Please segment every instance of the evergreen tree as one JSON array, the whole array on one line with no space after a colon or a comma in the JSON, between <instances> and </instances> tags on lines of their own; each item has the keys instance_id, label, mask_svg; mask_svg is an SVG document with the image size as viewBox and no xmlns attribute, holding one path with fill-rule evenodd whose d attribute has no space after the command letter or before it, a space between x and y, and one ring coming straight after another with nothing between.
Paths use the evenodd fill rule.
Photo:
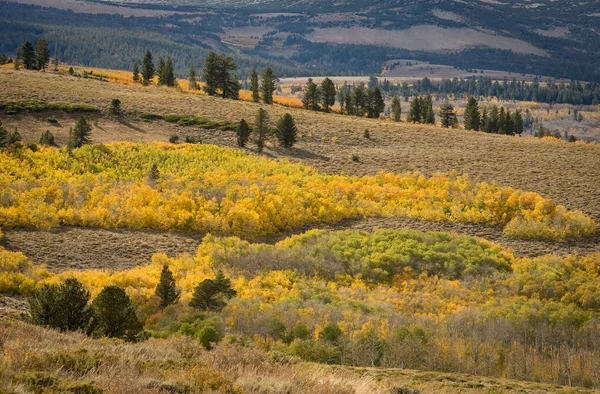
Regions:
<instances>
[{"instance_id":1,"label":"evergreen tree","mask_svg":"<svg viewBox=\"0 0 600 394\"><path fill-rule=\"evenodd\" d=\"M354 108L354 112L353 110L354 115L362 117L363 116L364 116L366 104L366 99L364 91L360 87L354 89L354 98L353 102Z\"/></svg>"},{"instance_id":2,"label":"evergreen tree","mask_svg":"<svg viewBox=\"0 0 600 394\"><path fill-rule=\"evenodd\" d=\"M402 114L401 102L397 94L396 93L393 97L391 106L392 118L393 120L397 122L401 121L401 112Z\"/></svg>"},{"instance_id":3,"label":"evergreen tree","mask_svg":"<svg viewBox=\"0 0 600 394\"><path fill-rule=\"evenodd\" d=\"M224 54L219 55L213 52L210 52L204 65L203 70L203 76L206 83L204 89L209 95L216 95L219 90L221 98L228 98L237 99L239 96L239 91L241 86L236 76L231 76L231 71L236 69L236 66L231 57L228 57Z\"/></svg>"},{"instance_id":4,"label":"evergreen tree","mask_svg":"<svg viewBox=\"0 0 600 394\"><path fill-rule=\"evenodd\" d=\"M505 110L503 106L501 106L499 110L498 116L497 131L500 134L507 134L506 126L507 126L506 118L506 114Z\"/></svg>"},{"instance_id":5,"label":"evergreen tree","mask_svg":"<svg viewBox=\"0 0 600 394\"><path fill-rule=\"evenodd\" d=\"M35 51L36 65L36 69L41 70L45 70L47 67L50 60L50 53L47 41L40 38L36 43Z\"/></svg>"},{"instance_id":6,"label":"evergreen tree","mask_svg":"<svg viewBox=\"0 0 600 394\"><path fill-rule=\"evenodd\" d=\"M343 114L345 110L345 91L344 89L340 89L337 94L337 100L339 103L340 110L340 114Z\"/></svg>"},{"instance_id":7,"label":"evergreen tree","mask_svg":"<svg viewBox=\"0 0 600 394\"><path fill-rule=\"evenodd\" d=\"M514 129L513 127L514 134L520 135L523 133L524 129L524 124L522 116L520 111L516 110L513 117L514 119Z\"/></svg>"},{"instance_id":8,"label":"evergreen tree","mask_svg":"<svg viewBox=\"0 0 600 394\"><path fill-rule=\"evenodd\" d=\"M480 123L480 129L485 132L489 132L489 118L488 114L487 109L485 106L482 112Z\"/></svg>"},{"instance_id":9,"label":"evergreen tree","mask_svg":"<svg viewBox=\"0 0 600 394\"><path fill-rule=\"evenodd\" d=\"M55 48L55 55L53 61L54 70L56 73L59 69L59 61L60 61L58 52L58 48Z\"/></svg>"},{"instance_id":10,"label":"evergreen tree","mask_svg":"<svg viewBox=\"0 0 600 394\"><path fill-rule=\"evenodd\" d=\"M457 122L456 114L455 113L452 104L446 101L441 107L440 112L441 126L446 128L454 126Z\"/></svg>"},{"instance_id":11,"label":"evergreen tree","mask_svg":"<svg viewBox=\"0 0 600 394\"><path fill-rule=\"evenodd\" d=\"M25 41L21 49L21 54L20 58L24 67L27 69L35 69L37 65L34 48L30 41Z\"/></svg>"},{"instance_id":12,"label":"evergreen tree","mask_svg":"<svg viewBox=\"0 0 600 394\"><path fill-rule=\"evenodd\" d=\"M22 48L18 48L16 52L14 64L14 66L13 66L15 70L19 70L22 64Z\"/></svg>"},{"instance_id":13,"label":"evergreen tree","mask_svg":"<svg viewBox=\"0 0 600 394\"><path fill-rule=\"evenodd\" d=\"M331 79L327 77L322 81L321 86L321 101L323 108L325 112L330 112L330 107L334 105L336 96L336 90L335 85Z\"/></svg>"},{"instance_id":14,"label":"evergreen tree","mask_svg":"<svg viewBox=\"0 0 600 394\"><path fill-rule=\"evenodd\" d=\"M157 70L158 80L158 85L162 85L166 84L165 77L165 72L166 66L164 58L161 56L159 58Z\"/></svg>"},{"instance_id":15,"label":"evergreen tree","mask_svg":"<svg viewBox=\"0 0 600 394\"><path fill-rule=\"evenodd\" d=\"M122 113L121 102L119 99L113 99L109 108L109 111L111 114L118 115Z\"/></svg>"},{"instance_id":16,"label":"evergreen tree","mask_svg":"<svg viewBox=\"0 0 600 394\"><path fill-rule=\"evenodd\" d=\"M0 120L0 148L4 148L8 146L8 142L9 138L8 131L3 126L1 119Z\"/></svg>"},{"instance_id":17,"label":"evergreen tree","mask_svg":"<svg viewBox=\"0 0 600 394\"><path fill-rule=\"evenodd\" d=\"M74 128L70 130L69 135L69 140L68 145L71 149L80 147L86 144L90 144L92 142L90 137L91 135L91 126L84 117L80 117L75 124Z\"/></svg>"},{"instance_id":18,"label":"evergreen tree","mask_svg":"<svg viewBox=\"0 0 600 394\"><path fill-rule=\"evenodd\" d=\"M252 98L253 102L258 103L260 100L258 75L255 68L252 68L252 70L250 76L250 89L252 93Z\"/></svg>"},{"instance_id":19,"label":"evergreen tree","mask_svg":"<svg viewBox=\"0 0 600 394\"><path fill-rule=\"evenodd\" d=\"M277 124L276 134L280 144L283 148L287 149L292 147L297 140L297 129L294 120L290 114L286 113L280 119Z\"/></svg>"},{"instance_id":20,"label":"evergreen tree","mask_svg":"<svg viewBox=\"0 0 600 394\"><path fill-rule=\"evenodd\" d=\"M235 296L237 294L235 290L231 288L231 283L230 279L226 278L220 269L214 279L204 279L199 285L195 287L189 306L204 311L211 311L220 312L226 305L228 300Z\"/></svg>"},{"instance_id":21,"label":"evergreen tree","mask_svg":"<svg viewBox=\"0 0 600 394\"><path fill-rule=\"evenodd\" d=\"M150 84L154 76L154 72L155 72L152 54L149 50L147 50L144 57L142 64L142 70L143 84L146 85Z\"/></svg>"},{"instance_id":22,"label":"evergreen tree","mask_svg":"<svg viewBox=\"0 0 600 394\"><path fill-rule=\"evenodd\" d=\"M90 319L90 315L88 304L90 297L90 293L86 290L81 282L74 278L69 278L57 285L45 285L38 289L35 294L29 301L31 321L35 324L58 329L62 331L73 331L82 330L87 326Z\"/></svg>"},{"instance_id":23,"label":"evergreen tree","mask_svg":"<svg viewBox=\"0 0 600 394\"><path fill-rule=\"evenodd\" d=\"M510 112L511 111L507 109L506 115L505 128L505 134L514 135L514 131L513 116Z\"/></svg>"},{"instance_id":24,"label":"evergreen tree","mask_svg":"<svg viewBox=\"0 0 600 394\"><path fill-rule=\"evenodd\" d=\"M302 101L305 109L309 109L314 111L318 111L320 109L319 105L320 99L320 95L321 93L317 85L313 81L310 77L307 82L306 91Z\"/></svg>"},{"instance_id":25,"label":"evergreen tree","mask_svg":"<svg viewBox=\"0 0 600 394\"><path fill-rule=\"evenodd\" d=\"M167 264L165 264L162 269L159 283L156 288L155 294L160 300L160 308L163 309L172 304L176 303L180 296L181 291L177 289L175 280L172 273Z\"/></svg>"},{"instance_id":26,"label":"evergreen tree","mask_svg":"<svg viewBox=\"0 0 600 394\"><path fill-rule=\"evenodd\" d=\"M367 92L366 102L367 104L367 116L370 118L378 118L385 108L385 103L382 95L380 90L378 86L368 89Z\"/></svg>"},{"instance_id":27,"label":"evergreen tree","mask_svg":"<svg viewBox=\"0 0 600 394\"><path fill-rule=\"evenodd\" d=\"M491 110L490 113L489 120L487 128L489 131L487 132L494 133L498 133L499 121L499 114L498 107L494 105Z\"/></svg>"},{"instance_id":28,"label":"evergreen tree","mask_svg":"<svg viewBox=\"0 0 600 394\"><path fill-rule=\"evenodd\" d=\"M275 75L273 71L270 67L267 67L263 73L262 84L263 102L266 104L273 104L273 93L277 88Z\"/></svg>"},{"instance_id":29,"label":"evergreen tree","mask_svg":"<svg viewBox=\"0 0 600 394\"><path fill-rule=\"evenodd\" d=\"M478 131L480 128L480 113L477 100L472 96L471 96L468 101L464 114L464 125L466 130L474 130Z\"/></svg>"},{"instance_id":30,"label":"evergreen tree","mask_svg":"<svg viewBox=\"0 0 600 394\"><path fill-rule=\"evenodd\" d=\"M251 133L251 129L247 123L243 118L239 123L236 131L237 137L237 145L240 147L245 147Z\"/></svg>"},{"instance_id":31,"label":"evergreen tree","mask_svg":"<svg viewBox=\"0 0 600 394\"><path fill-rule=\"evenodd\" d=\"M421 119L422 109L422 102L420 97L417 96L411 101L409 113L407 117L407 122L422 123L422 117Z\"/></svg>"},{"instance_id":32,"label":"evergreen tree","mask_svg":"<svg viewBox=\"0 0 600 394\"><path fill-rule=\"evenodd\" d=\"M256 116L255 124L254 128L255 140L258 149L257 149L259 153L262 153L267 134L269 130L269 120L267 112L263 108L259 108L258 112Z\"/></svg>"},{"instance_id":33,"label":"evergreen tree","mask_svg":"<svg viewBox=\"0 0 600 394\"><path fill-rule=\"evenodd\" d=\"M18 143L16 142L21 142L22 138L20 134L16 128L15 129L12 133L9 133L8 136L8 144L11 145Z\"/></svg>"},{"instance_id":34,"label":"evergreen tree","mask_svg":"<svg viewBox=\"0 0 600 394\"><path fill-rule=\"evenodd\" d=\"M135 341L143 330L143 326L138 320L136 313L136 307L123 288L111 285L104 288L93 301L91 305L92 317L90 324L90 333L97 337L104 336L111 338L120 338L129 341Z\"/></svg>"},{"instance_id":35,"label":"evergreen tree","mask_svg":"<svg viewBox=\"0 0 600 394\"><path fill-rule=\"evenodd\" d=\"M424 124L435 124L435 114L433 110L433 100L431 96L432 95L427 94L423 100L422 98L421 104L422 114L422 119Z\"/></svg>"},{"instance_id":36,"label":"evergreen tree","mask_svg":"<svg viewBox=\"0 0 600 394\"><path fill-rule=\"evenodd\" d=\"M192 63L190 66L188 78L188 89L191 90L198 90L197 75L195 66Z\"/></svg>"},{"instance_id":37,"label":"evergreen tree","mask_svg":"<svg viewBox=\"0 0 600 394\"><path fill-rule=\"evenodd\" d=\"M349 115L355 115L354 96L351 90L348 90L345 97L345 105L346 113Z\"/></svg>"},{"instance_id":38,"label":"evergreen tree","mask_svg":"<svg viewBox=\"0 0 600 394\"><path fill-rule=\"evenodd\" d=\"M169 56L166 61L164 72L164 84L170 87L174 87L176 83L176 79L174 75L173 61L171 57Z\"/></svg>"},{"instance_id":39,"label":"evergreen tree","mask_svg":"<svg viewBox=\"0 0 600 394\"><path fill-rule=\"evenodd\" d=\"M49 146L55 146L55 139L53 135L50 131L47 130L47 131L42 134L40 138L40 145Z\"/></svg>"},{"instance_id":40,"label":"evergreen tree","mask_svg":"<svg viewBox=\"0 0 600 394\"><path fill-rule=\"evenodd\" d=\"M133 82L138 83L140 80L140 75L138 62L136 60L133 65L133 78L132 76Z\"/></svg>"}]
</instances>

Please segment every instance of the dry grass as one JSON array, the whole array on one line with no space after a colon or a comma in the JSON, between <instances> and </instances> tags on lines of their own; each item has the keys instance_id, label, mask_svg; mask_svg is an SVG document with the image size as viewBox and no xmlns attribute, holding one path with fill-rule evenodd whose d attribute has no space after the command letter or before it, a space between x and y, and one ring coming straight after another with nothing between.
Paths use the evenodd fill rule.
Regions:
<instances>
[{"instance_id":1,"label":"dry grass","mask_svg":"<svg viewBox=\"0 0 600 394\"><path fill-rule=\"evenodd\" d=\"M153 339L137 344L127 344L117 340L95 340L76 333L64 334L19 322L2 319L0 323L0 389L29 392L28 382L54 379L58 385L71 387L87 385L111 394L128 394L178 392L187 387L191 393L322 394L330 393L345 394L390 394L401 393L400 388L416 389L423 394L479 393L484 392L520 393L593 393L591 390L458 374L415 371L411 370L334 367L297 362L284 356L275 358L258 349L252 342L244 346L237 344L220 344L215 350L208 352L188 336L163 340ZM90 391L67 391L72 392L94 392Z\"/></svg>"}]
</instances>

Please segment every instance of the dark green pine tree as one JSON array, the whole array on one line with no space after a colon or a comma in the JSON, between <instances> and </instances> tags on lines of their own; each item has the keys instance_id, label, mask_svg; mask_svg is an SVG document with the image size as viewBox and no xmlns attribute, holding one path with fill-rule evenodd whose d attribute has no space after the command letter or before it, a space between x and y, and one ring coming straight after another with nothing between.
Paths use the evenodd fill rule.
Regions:
<instances>
[{"instance_id":1,"label":"dark green pine tree","mask_svg":"<svg viewBox=\"0 0 600 394\"><path fill-rule=\"evenodd\" d=\"M297 140L297 129L294 120L290 114L286 113L280 119L277 124L276 133L278 139L281 147L286 149L290 148L294 145Z\"/></svg>"},{"instance_id":2,"label":"dark green pine tree","mask_svg":"<svg viewBox=\"0 0 600 394\"><path fill-rule=\"evenodd\" d=\"M349 115L353 115L355 114L354 95L353 95L351 90L348 90L345 97L345 109L347 114Z\"/></svg>"},{"instance_id":3,"label":"dark green pine tree","mask_svg":"<svg viewBox=\"0 0 600 394\"><path fill-rule=\"evenodd\" d=\"M409 113L407 117L407 122L422 123L423 119L421 118L422 110L422 101L420 97L419 96L415 96L411 102L410 107Z\"/></svg>"},{"instance_id":4,"label":"dark green pine tree","mask_svg":"<svg viewBox=\"0 0 600 394\"><path fill-rule=\"evenodd\" d=\"M165 65L164 74L164 81L165 85L170 87L174 87L176 83L176 79L174 75L174 67L172 58L169 56L166 61Z\"/></svg>"},{"instance_id":5,"label":"dark green pine tree","mask_svg":"<svg viewBox=\"0 0 600 394\"><path fill-rule=\"evenodd\" d=\"M158 85L162 85L166 84L165 79L165 70L166 66L164 58L161 56L159 58L157 70L158 80Z\"/></svg>"},{"instance_id":6,"label":"dark green pine tree","mask_svg":"<svg viewBox=\"0 0 600 394\"><path fill-rule=\"evenodd\" d=\"M259 86L259 81L257 72L255 68L252 68L252 70L250 76L250 89L252 93L252 98L253 102L257 103L260 101Z\"/></svg>"},{"instance_id":7,"label":"dark green pine tree","mask_svg":"<svg viewBox=\"0 0 600 394\"><path fill-rule=\"evenodd\" d=\"M456 115L453 106L447 101L441 106L440 110L441 126L447 128L454 126L457 122Z\"/></svg>"},{"instance_id":8,"label":"dark green pine tree","mask_svg":"<svg viewBox=\"0 0 600 394\"><path fill-rule=\"evenodd\" d=\"M70 130L69 134L69 138L68 145L70 149L78 148L86 144L92 143L91 138L91 126L84 117L80 117L75 124L74 128Z\"/></svg>"},{"instance_id":9,"label":"dark green pine tree","mask_svg":"<svg viewBox=\"0 0 600 394\"><path fill-rule=\"evenodd\" d=\"M480 126L480 130L485 132L489 132L489 118L488 114L487 109L488 108L484 107L481 115Z\"/></svg>"},{"instance_id":10,"label":"dark green pine tree","mask_svg":"<svg viewBox=\"0 0 600 394\"><path fill-rule=\"evenodd\" d=\"M188 78L188 89L191 90L198 90L197 75L195 66L192 63L190 66Z\"/></svg>"},{"instance_id":11,"label":"dark green pine tree","mask_svg":"<svg viewBox=\"0 0 600 394\"><path fill-rule=\"evenodd\" d=\"M48 130L41 135L40 140L40 145L49 146L55 146L55 139L52 133Z\"/></svg>"},{"instance_id":12,"label":"dark green pine tree","mask_svg":"<svg viewBox=\"0 0 600 394\"><path fill-rule=\"evenodd\" d=\"M516 110L513 116L514 132L514 134L520 135L523 133L524 129L524 124L522 116L520 111Z\"/></svg>"},{"instance_id":13,"label":"dark green pine tree","mask_svg":"<svg viewBox=\"0 0 600 394\"><path fill-rule=\"evenodd\" d=\"M373 87L375 88L369 88L367 91L367 100L366 98L367 106L367 116L370 118L378 118L385 108L385 103L381 92L378 86Z\"/></svg>"},{"instance_id":14,"label":"dark green pine tree","mask_svg":"<svg viewBox=\"0 0 600 394\"><path fill-rule=\"evenodd\" d=\"M160 299L160 308L163 309L172 304L176 303L179 299L181 292L177 289L175 280L172 272L167 264L165 264L162 269L160 279L155 291L155 295Z\"/></svg>"},{"instance_id":15,"label":"dark green pine tree","mask_svg":"<svg viewBox=\"0 0 600 394\"><path fill-rule=\"evenodd\" d=\"M133 78L132 76L133 82L138 83L140 80L140 75L138 62L136 60L133 65Z\"/></svg>"},{"instance_id":16,"label":"dark green pine tree","mask_svg":"<svg viewBox=\"0 0 600 394\"><path fill-rule=\"evenodd\" d=\"M324 112L329 112L331 106L335 105L336 94L336 90L335 85L331 79L327 77L322 81L321 86L321 101Z\"/></svg>"},{"instance_id":17,"label":"dark green pine tree","mask_svg":"<svg viewBox=\"0 0 600 394\"><path fill-rule=\"evenodd\" d=\"M1 119L0 121L0 148L4 148L8 146L8 142L9 138L8 132L4 126L3 125Z\"/></svg>"},{"instance_id":18,"label":"dark green pine tree","mask_svg":"<svg viewBox=\"0 0 600 394\"><path fill-rule=\"evenodd\" d=\"M214 279L206 279L199 284L194 290L189 306L204 311L211 311L220 312L226 305L229 300L237 294L235 290L231 288L231 282L229 278L226 278L220 269Z\"/></svg>"},{"instance_id":19,"label":"dark green pine tree","mask_svg":"<svg viewBox=\"0 0 600 394\"><path fill-rule=\"evenodd\" d=\"M505 134L512 135L514 135L514 128L513 115L509 112L511 111L507 109L506 115L505 128Z\"/></svg>"},{"instance_id":20,"label":"dark green pine tree","mask_svg":"<svg viewBox=\"0 0 600 394\"><path fill-rule=\"evenodd\" d=\"M320 110L319 101L320 103L320 91L317 85L313 81L310 77L307 82L306 90L302 101L304 108L309 110L316 111Z\"/></svg>"},{"instance_id":21,"label":"dark green pine tree","mask_svg":"<svg viewBox=\"0 0 600 394\"><path fill-rule=\"evenodd\" d=\"M502 105L499 110L498 117L498 131L496 131L500 134L507 134L506 125L507 127L506 114L505 109Z\"/></svg>"},{"instance_id":22,"label":"dark green pine tree","mask_svg":"<svg viewBox=\"0 0 600 394\"><path fill-rule=\"evenodd\" d=\"M494 105L491 110L490 113L489 120L487 128L489 131L487 132L494 133L498 133L499 127L499 114L498 107Z\"/></svg>"},{"instance_id":23,"label":"dark green pine tree","mask_svg":"<svg viewBox=\"0 0 600 394\"><path fill-rule=\"evenodd\" d=\"M425 124L432 124L434 125L436 121L435 118L435 114L433 110L433 107L432 102L429 102L427 106L427 110L425 114L425 118L423 120Z\"/></svg>"},{"instance_id":24,"label":"dark green pine tree","mask_svg":"<svg viewBox=\"0 0 600 394\"><path fill-rule=\"evenodd\" d=\"M237 145L240 147L245 147L251 133L251 129L247 123L243 118L239 123L236 131L237 139Z\"/></svg>"},{"instance_id":25,"label":"dark green pine tree","mask_svg":"<svg viewBox=\"0 0 600 394\"><path fill-rule=\"evenodd\" d=\"M345 111L345 89L340 89L337 93L337 100L339 104L339 108L340 114L343 114Z\"/></svg>"},{"instance_id":26,"label":"dark green pine tree","mask_svg":"<svg viewBox=\"0 0 600 394\"><path fill-rule=\"evenodd\" d=\"M466 130L474 130L479 131L480 127L481 118L477 100L472 96L468 100L465 110L464 115L464 125Z\"/></svg>"},{"instance_id":27,"label":"dark green pine tree","mask_svg":"<svg viewBox=\"0 0 600 394\"><path fill-rule=\"evenodd\" d=\"M24 67L27 69L35 69L37 65L36 60L34 47L30 41L25 41L21 49L21 54L20 58Z\"/></svg>"},{"instance_id":28,"label":"dark green pine tree","mask_svg":"<svg viewBox=\"0 0 600 394\"><path fill-rule=\"evenodd\" d=\"M89 329L89 333L97 337L105 336L111 338L120 338L129 341L135 341L144 328L139 321L136 314L136 307L123 288L116 286L106 286L91 303L92 317Z\"/></svg>"},{"instance_id":29,"label":"dark green pine tree","mask_svg":"<svg viewBox=\"0 0 600 394\"><path fill-rule=\"evenodd\" d=\"M257 145L257 149L259 153L262 153L267 135L269 131L269 120L267 112L263 108L259 108L256 118L253 131L255 135L255 141Z\"/></svg>"},{"instance_id":30,"label":"dark green pine tree","mask_svg":"<svg viewBox=\"0 0 600 394\"><path fill-rule=\"evenodd\" d=\"M231 57L228 57L223 54L219 55L213 52L210 52L204 65L203 70L203 76L206 83L204 89L209 95L217 95L219 91L222 98L228 98L237 99L239 96L240 84L236 77L231 77L231 71L235 70L236 66Z\"/></svg>"},{"instance_id":31,"label":"dark green pine tree","mask_svg":"<svg viewBox=\"0 0 600 394\"><path fill-rule=\"evenodd\" d=\"M45 70L49 64L50 58L50 53L48 44L46 40L41 38L36 42L35 53L35 58L36 64L35 68L39 70Z\"/></svg>"},{"instance_id":32,"label":"dark green pine tree","mask_svg":"<svg viewBox=\"0 0 600 394\"><path fill-rule=\"evenodd\" d=\"M205 90L207 94L213 96L217 94L217 90L219 87L218 77L219 69L219 56L214 52L210 52L208 55L203 67L203 78L205 82L204 90Z\"/></svg>"},{"instance_id":33,"label":"dark green pine tree","mask_svg":"<svg viewBox=\"0 0 600 394\"><path fill-rule=\"evenodd\" d=\"M366 99L364 90L359 87L354 89L354 97L353 101L354 111L354 115L361 117L365 115L364 114L366 110Z\"/></svg>"},{"instance_id":34,"label":"dark green pine tree","mask_svg":"<svg viewBox=\"0 0 600 394\"><path fill-rule=\"evenodd\" d=\"M263 73L262 84L263 102L266 104L273 104L273 93L277 88L277 80L275 75L273 71L270 67L267 67Z\"/></svg>"},{"instance_id":35,"label":"dark green pine tree","mask_svg":"<svg viewBox=\"0 0 600 394\"><path fill-rule=\"evenodd\" d=\"M142 69L143 85L147 85L151 84L152 80L155 71L152 54L149 50L147 50L144 57L142 64Z\"/></svg>"},{"instance_id":36,"label":"dark green pine tree","mask_svg":"<svg viewBox=\"0 0 600 394\"><path fill-rule=\"evenodd\" d=\"M395 94L392 99L391 108L392 119L397 122L401 121L401 117L402 111L401 102L397 94Z\"/></svg>"}]
</instances>

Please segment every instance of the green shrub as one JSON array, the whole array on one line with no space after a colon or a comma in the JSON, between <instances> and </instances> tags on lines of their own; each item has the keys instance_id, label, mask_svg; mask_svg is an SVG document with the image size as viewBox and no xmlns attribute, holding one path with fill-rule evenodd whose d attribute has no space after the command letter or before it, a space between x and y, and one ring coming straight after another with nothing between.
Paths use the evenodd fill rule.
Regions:
<instances>
[{"instance_id":1,"label":"green shrub","mask_svg":"<svg viewBox=\"0 0 600 394\"><path fill-rule=\"evenodd\" d=\"M40 145L49 146L54 146L55 144L55 139L53 135L50 131L47 130L47 131L42 134L39 141Z\"/></svg>"},{"instance_id":2,"label":"green shrub","mask_svg":"<svg viewBox=\"0 0 600 394\"><path fill-rule=\"evenodd\" d=\"M140 340L143 328L136 315L136 306L127 295L124 289L120 287L111 285L105 287L94 300L91 305L92 315L90 326L90 333L97 337L104 336L111 338L120 338L129 341L135 341Z\"/></svg>"},{"instance_id":3,"label":"green shrub","mask_svg":"<svg viewBox=\"0 0 600 394\"><path fill-rule=\"evenodd\" d=\"M169 138L169 142L173 144L175 144L179 141L179 137L176 135L171 135Z\"/></svg>"}]
</instances>

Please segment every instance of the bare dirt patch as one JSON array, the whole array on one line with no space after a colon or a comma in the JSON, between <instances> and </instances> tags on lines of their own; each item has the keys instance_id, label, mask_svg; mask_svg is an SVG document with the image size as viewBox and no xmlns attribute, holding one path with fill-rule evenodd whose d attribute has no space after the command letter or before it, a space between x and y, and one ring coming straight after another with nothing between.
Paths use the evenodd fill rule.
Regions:
<instances>
[{"instance_id":1,"label":"bare dirt patch","mask_svg":"<svg viewBox=\"0 0 600 394\"><path fill-rule=\"evenodd\" d=\"M22 252L36 264L44 264L51 272L61 272L69 270L105 269L111 271L119 271L150 262L153 254L162 252L172 257L186 253L194 255L202 237L191 234L168 232L92 229L69 227L52 230L38 231L19 229L3 229L4 238L1 243L8 250Z\"/></svg>"}]
</instances>

